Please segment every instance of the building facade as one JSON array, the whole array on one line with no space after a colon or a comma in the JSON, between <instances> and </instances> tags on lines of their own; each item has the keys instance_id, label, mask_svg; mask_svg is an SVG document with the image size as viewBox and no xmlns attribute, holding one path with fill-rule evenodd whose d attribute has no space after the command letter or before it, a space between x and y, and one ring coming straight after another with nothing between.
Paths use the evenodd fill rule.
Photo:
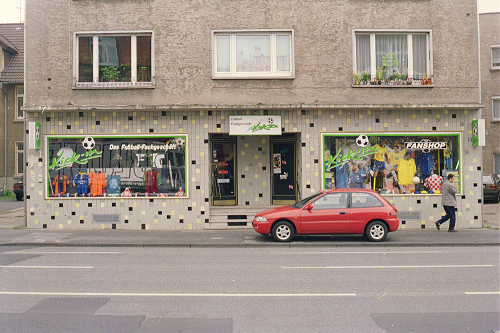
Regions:
<instances>
[{"instance_id":1,"label":"building facade","mask_svg":"<svg viewBox=\"0 0 500 333\"><path fill-rule=\"evenodd\" d=\"M2 116L0 120L1 133L0 138L0 188L4 190L8 190L12 192L12 186L15 181L21 177L24 171L24 117L22 109L24 94L24 23L17 23L15 24L0 24L0 110L2 110Z\"/></svg>"},{"instance_id":2,"label":"building facade","mask_svg":"<svg viewBox=\"0 0 500 333\"><path fill-rule=\"evenodd\" d=\"M480 35L481 69L481 92L482 102L485 106L482 112L486 127L486 144L483 151L483 165L485 174L493 173L500 174L500 148L497 143L500 142L500 13L484 13L479 15Z\"/></svg>"},{"instance_id":3,"label":"building facade","mask_svg":"<svg viewBox=\"0 0 500 333\"><path fill-rule=\"evenodd\" d=\"M364 2L352 1L269 3L254 1L221 5L217 2L143 2L26 0L26 172L27 226L35 228L94 228L183 230L249 226L255 213L265 207L288 204L326 188L363 187L377 190L398 207L402 228L430 228L442 214L440 184L449 172L457 174L458 228L482 227L481 148L475 142L472 122L480 117L477 11L475 0L447 1ZM50 23L38 15L39 11L54 18Z\"/></svg>"}]
</instances>

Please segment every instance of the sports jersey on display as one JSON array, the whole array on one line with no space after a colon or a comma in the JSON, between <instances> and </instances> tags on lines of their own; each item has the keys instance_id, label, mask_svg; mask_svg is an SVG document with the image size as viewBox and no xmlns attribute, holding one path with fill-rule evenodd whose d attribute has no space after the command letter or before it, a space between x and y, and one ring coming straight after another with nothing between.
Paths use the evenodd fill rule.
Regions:
<instances>
[{"instance_id":1,"label":"sports jersey on display","mask_svg":"<svg viewBox=\"0 0 500 333\"><path fill-rule=\"evenodd\" d=\"M143 180L143 182L145 186L145 191L148 193L157 193L158 191L158 186L162 184L161 178L159 174L156 170L149 170L144 173Z\"/></svg>"},{"instance_id":2,"label":"sports jersey on display","mask_svg":"<svg viewBox=\"0 0 500 333\"><path fill-rule=\"evenodd\" d=\"M54 188L54 194L55 196L59 196L61 194L66 194L67 185L69 185L69 181L67 177L68 176L58 174L58 175L54 177L52 184Z\"/></svg>"},{"instance_id":3,"label":"sports jersey on display","mask_svg":"<svg viewBox=\"0 0 500 333\"><path fill-rule=\"evenodd\" d=\"M79 196L86 196L87 192L87 188L90 181L89 176L85 173L78 173L74 178L73 184L77 187L78 195Z\"/></svg>"},{"instance_id":4,"label":"sports jersey on display","mask_svg":"<svg viewBox=\"0 0 500 333\"><path fill-rule=\"evenodd\" d=\"M401 161L400 159L398 166L399 184L405 186L412 184L413 178L416 172L416 167L415 162L412 158L407 160L403 159Z\"/></svg>"},{"instance_id":5,"label":"sports jersey on display","mask_svg":"<svg viewBox=\"0 0 500 333\"><path fill-rule=\"evenodd\" d=\"M89 176L90 184L90 192L92 197L98 196L102 196L103 194L103 187L107 186L106 181L106 177L103 172L99 172L91 171L88 176Z\"/></svg>"},{"instance_id":6,"label":"sports jersey on display","mask_svg":"<svg viewBox=\"0 0 500 333\"><path fill-rule=\"evenodd\" d=\"M381 146L377 144L373 146L373 147L377 149L377 153L375 153L374 158L377 161L381 162L385 161L385 155L386 155L388 151L387 147L381 147Z\"/></svg>"}]
</instances>

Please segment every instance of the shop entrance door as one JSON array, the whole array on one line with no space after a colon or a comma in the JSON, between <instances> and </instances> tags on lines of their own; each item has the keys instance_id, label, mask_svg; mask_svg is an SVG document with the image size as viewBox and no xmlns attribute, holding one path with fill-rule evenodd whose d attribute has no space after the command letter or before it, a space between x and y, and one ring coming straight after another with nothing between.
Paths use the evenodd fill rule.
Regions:
<instances>
[{"instance_id":1,"label":"shop entrance door","mask_svg":"<svg viewBox=\"0 0 500 333\"><path fill-rule=\"evenodd\" d=\"M211 138L211 150L212 154L211 159L211 190L212 204L215 206L229 206L236 205L237 201L236 201L235 174L235 160L236 142L234 137L230 137L227 135L213 135Z\"/></svg>"},{"instance_id":2,"label":"shop entrance door","mask_svg":"<svg viewBox=\"0 0 500 333\"><path fill-rule=\"evenodd\" d=\"M271 140L272 148L272 205L287 205L295 203L297 198L296 178L297 162L295 149L296 145L295 136L289 136L283 135L282 137Z\"/></svg>"}]
</instances>

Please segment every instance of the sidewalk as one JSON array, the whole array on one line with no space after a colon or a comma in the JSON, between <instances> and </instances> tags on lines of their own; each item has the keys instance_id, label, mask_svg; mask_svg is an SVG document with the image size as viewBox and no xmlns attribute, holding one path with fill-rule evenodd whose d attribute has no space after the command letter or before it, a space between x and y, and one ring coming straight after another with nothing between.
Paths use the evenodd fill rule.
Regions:
<instances>
[{"instance_id":1,"label":"sidewalk","mask_svg":"<svg viewBox=\"0 0 500 333\"><path fill-rule=\"evenodd\" d=\"M0 246L56 246L87 247L201 247L222 247L235 248L258 247L405 247L426 246L430 247L443 246L500 246L500 232L498 228L499 221L497 212L498 204L492 207L494 214L484 216L489 218L490 228L476 229L461 229L456 233L449 233L445 230L438 231L434 228L426 229L401 229L388 235L387 239L381 243L368 242L362 235L306 236L296 236L292 243L277 243L269 236L263 236L250 229L185 231L119 230L106 229L86 230L75 230L67 229L63 230L31 229L23 228L24 220L24 209L19 209L0 214Z\"/></svg>"}]
</instances>

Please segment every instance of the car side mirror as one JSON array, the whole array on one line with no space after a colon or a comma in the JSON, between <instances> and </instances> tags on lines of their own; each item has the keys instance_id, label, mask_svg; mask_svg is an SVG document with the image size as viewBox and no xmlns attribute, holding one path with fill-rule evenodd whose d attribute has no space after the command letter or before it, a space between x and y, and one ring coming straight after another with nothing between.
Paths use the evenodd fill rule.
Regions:
<instances>
[{"instance_id":1,"label":"car side mirror","mask_svg":"<svg viewBox=\"0 0 500 333\"><path fill-rule=\"evenodd\" d=\"M310 202L309 204L307 204L304 208L304 210L312 210L313 206Z\"/></svg>"}]
</instances>

